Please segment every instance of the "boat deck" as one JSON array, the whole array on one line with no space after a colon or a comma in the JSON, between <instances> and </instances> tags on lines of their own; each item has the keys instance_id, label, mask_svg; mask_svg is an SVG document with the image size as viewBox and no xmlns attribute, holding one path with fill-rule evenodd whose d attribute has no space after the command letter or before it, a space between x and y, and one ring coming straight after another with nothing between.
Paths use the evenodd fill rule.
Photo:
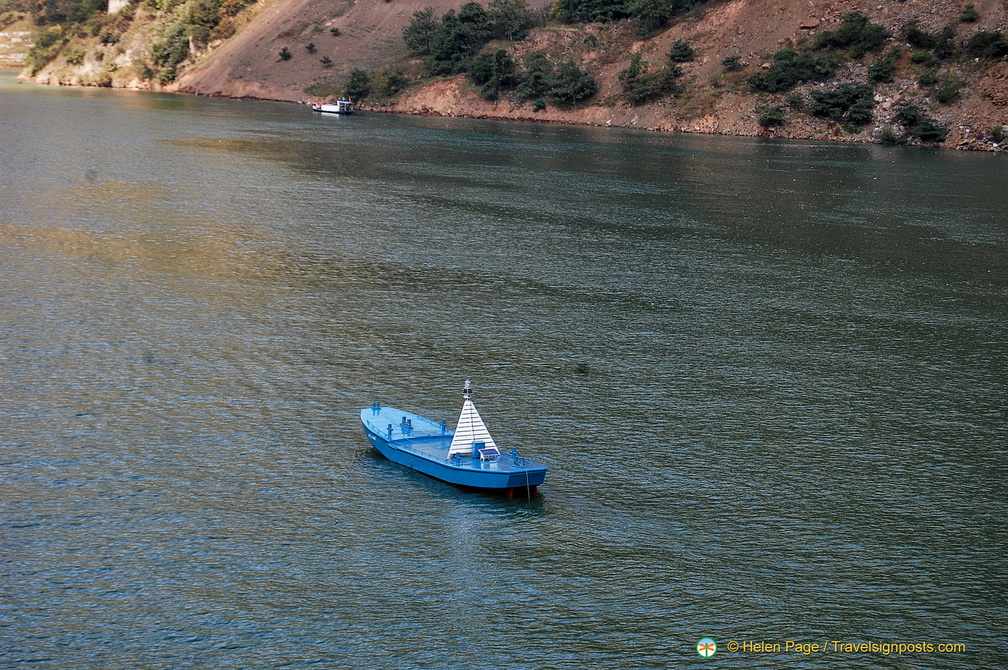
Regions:
<instances>
[{"instance_id":1,"label":"boat deck","mask_svg":"<svg viewBox=\"0 0 1008 670\"><path fill-rule=\"evenodd\" d=\"M517 463L510 453L503 453L496 461L476 459L466 456L456 459L448 459L447 455L454 431L447 428L446 422L436 421L417 414L396 408L375 406L361 411L361 417L364 428L385 441L391 448L431 460L448 467L469 470L505 473L544 469L543 465L526 458L518 457Z\"/></svg>"}]
</instances>

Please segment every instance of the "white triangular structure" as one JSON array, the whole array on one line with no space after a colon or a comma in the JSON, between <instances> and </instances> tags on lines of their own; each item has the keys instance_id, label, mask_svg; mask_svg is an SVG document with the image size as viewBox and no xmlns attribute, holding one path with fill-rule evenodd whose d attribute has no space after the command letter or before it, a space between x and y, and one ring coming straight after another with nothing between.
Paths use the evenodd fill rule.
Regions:
<instances>
[{"instance_id":1,"label":"white triangular structure","mask_svg":"<svg viewBox=\"0 0 1008 670\"><path fill-rule=\"evenodd\" d=\"M448 451L447 458L451 458L454 454L471 455L473 442L483 442L485 447L497 447L472 401L472 390L470 381L466 380L463 394L464 403L453 438Z\"/></svg>"}]
</instances>

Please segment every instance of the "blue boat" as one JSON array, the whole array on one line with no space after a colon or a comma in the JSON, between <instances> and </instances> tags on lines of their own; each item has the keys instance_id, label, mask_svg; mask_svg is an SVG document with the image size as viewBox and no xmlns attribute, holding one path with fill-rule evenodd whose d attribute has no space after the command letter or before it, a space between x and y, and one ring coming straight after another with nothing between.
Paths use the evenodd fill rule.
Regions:
<instances>
[{"instance_id":1,"label":"blue boat","mask_svg":"<svg viewBox=\"0 0 1008 670\"><path fill-rule=\"evenodd\" d=\"M411 412L375 404L361 411L361 422L371 444L389 460L446 482L460 486L499 491L512 495L516 491L532 496L543 483L547 469L545 465L519 455L514 447L508 453L502 453L495 443L473 403L471 382L466 380L463 393L464 404L455 430L448 429L446 420L436 421Z\"/></svg>"}]
</instances>

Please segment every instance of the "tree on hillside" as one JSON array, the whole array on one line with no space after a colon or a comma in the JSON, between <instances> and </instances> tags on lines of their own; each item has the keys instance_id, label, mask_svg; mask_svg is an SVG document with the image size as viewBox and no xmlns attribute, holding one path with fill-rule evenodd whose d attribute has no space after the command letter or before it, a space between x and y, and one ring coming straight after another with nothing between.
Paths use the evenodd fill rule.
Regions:
<instances>
[{"instance_id":1,"label":"tree on hillside","mask_svg":"<svg viewBox=\"0 0 1008 670\"><path fill-rule=\"evenodd\" d=\"M626 0L557 0L554 11L563 22L572 23L608 22L628 17L629 13L626 7Z\"/></svg>"},{"instance_id":2,"label":"tree on hillside","mask_svg":"<svg viewBox=\"0 0 1008 670\"><path fill-rule=\"evenodd\" d=\"M501 48L495 51L481 54L474 59L469 69L470 76L474 83L481 85L480 93L482 97L492 101L499 97L500 90L513 88L516 82L515 74L516 70L515 64L508 53Z\"/></svg>"},{"instance_id":3,"label":"tree on hillside","mask_svg":"<svg viewBox=\"0 0 1008 670\"><path fill-rule=\"evenodd\" d=\"M628 0L625 9L628 16L633 16L641 21L640 32L644 37L666 25L669 19L675 12L676 0Z\"/></svg>"},{"instance_id":4,"label":"tree on hillside","mask_svg":"<svg viewBox=\"0 0 1008 670\"><path fill-rule=\"evenodd\" d=\"M672 17L677 16L703 4L704 0L556 0L553 11L560 20L569 23L611 22L627 18L641 20L641 32L647 34L665 25Z\"/></svg>"},{"instance_id":5,"label":"tree on hillside","mask_svg":"<svg viewBox=\"0 0 1008 670\"><path fill-rule=\"evenodd\" d=\"M552 85L553 73L552 66L546 56L540 52L534 52L525 56L523 63L524 72L520 76L516 89L516 93L520 98L533 100L545 98Z\"/></svg>"},{"instance_id":6,"label":"tree on hillside","mask_svg":"<svg viewBox=\"0 0 1008 670\"><path fill-rule=\"evenodd\" d=\"M583 71L572 61L568 60L559 65L553 78L552 86L548 94L549 101L560 106L570 107L580 101L592 97L597 91L597 85L591 75Z\"/></svg>"},{"instance_id":7,"label":"tree on hillside","mask_svg":"<svg viewBox=\"0 0 1008 670\"><path fill-rule=\"evenodd\" d=\"M415 55L426 56L426 68L429 75L453 75L467 71L471 61L491 39L523 39L534 24L534 18L524 0L492 0L489 11L476 2L467 2L457 10L449 10L437 20L431 7L415 13L410 23L403 31L403 37L408 49Z\"/></svg>"},{"instance_id":8,"label":"tree on hillside","mask_svg":"<svg viewBox=\"0 0 1008 670\"><path fill-rule=\"evenodd\" d=\"M493 33L492 18L490 14L483 6L476 2L468 2L461 6L458 12L458 22L465 40L468 45L475 50L491 39Z\"/></svg>"},{"instance_id":9,"label":"tree on hillside","mask_svg":"<svg viewBox=\"0 0 1008 670\"><path fill-rule=\"evenodd\" d=\"M454 10L450 10L442 16L440 28L434 35L431 41L427 66L429 73L436 75L450 75L463 72L469 59L473 55L474 49L464 26Z\"/></svg>"},{"instance_id":10,"label":"tree on hillside","mask_svg":"<svg viewBox=\"0 0 1008 670\"><path fill-rule=\"evenodd\" d=\"M351 72L344 86L344 95L353 100L365 98L370 93L371 78L370 74L364 70L359 68L355 68Z\"/></svg>"},{"instance_id":11,"label":"tree on hillside","mask_svg":"<svg viewBox=\"0 0 1008 670\"><path fill-rule=\"evenodd\" d=\"M524 39L535 22L534 18L525 0L492 0L488 6L492 26L491 30L493 38L511 41L519 41Z\"/></svg>"},{"instance_id":12,"label":"tree on hillside","mask_svg":"<svg viewBox=\"0 0 1008 670\"><path fill-rule=\"evenodd\" d=\"M428 7L424 9L414 12L413 18L403 31L403 39L408 49L415 55L425 56L430 54L432 42L440 27L440 23L435 17L435 11L433 7Z\"/></svg>"}]
</instances>

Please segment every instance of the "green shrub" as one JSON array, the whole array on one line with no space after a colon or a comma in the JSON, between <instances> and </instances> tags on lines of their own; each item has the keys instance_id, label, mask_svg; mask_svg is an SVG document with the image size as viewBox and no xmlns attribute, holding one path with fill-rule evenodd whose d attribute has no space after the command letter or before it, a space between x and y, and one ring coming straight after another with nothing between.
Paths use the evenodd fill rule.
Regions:
<instances>
[{"instance_id":1,"label":"green shrub","mask_svg":"<svg viewBox=\"0 0 1008 670\"><path fill-rule=\"evenodd\" d=\"M42 49L46 49L64 40L64 35L62 27L58 25L40 29L36 34L34 46Z\"/></svg>"},{"instance_id":2,"label":"green shrub","mask_svg":"<svg viewBox=\"0 0 1008 670\"><path fill-rule=\"evenodd\" d=\"M782 49L775 54L773 62L768 70L753 74L749 79L749 87L756 92L781 93L789 91L800 83L807 81L822 81L828 79L836 69L838 62L834 56L826 54L800 54L792 49Z\"/></svg>"},{"instance_id":3,"label":"green shrub","mask_svg":"<svg viewBox=\"0 0 1008 670\"><path fill-rule=\"evenodd\" d=\"M677 40L672 46L668 55L670 61L674 63L681 63L693 61L695 57L695 53L692 47L686 42L682 40Z\"/></svg>"},{"instance_id":4,"label":"green shrub","mask_svg":"<svg viewBox=\"0 0 1008 670\"><path fill-rule=\"evenodd\" d=\"M465 28L468 34L483 42L489 41L493 37L495 28L494 23L494 18L488 10L477 2L471 1L462 5L459 9L457 15L459 21Z\"/></svg>"},{"instance_id":5,"label":"green shrub","mask_svg":"<svg viewBox=\"0 0 1008 670\"><path fill-rule=\"evenodd\" d=\"M309 43L305 45L306 50L311 54L314 54L316 50L316 46L313 42L309 42Z\"/></svg>"},{"instance_id":6,"label":"green shrub","mask_svg":"<svg viewBox=\"0 0 1008 670\"><path fill-rule=\"evenodd\" d=\"M727 70L732 71L737 71L742 69L741 56L736 55L734 56L730 56L725 58L721 61L721 65Z\"/></svg>"},{"instance_id":7,"label":"green shrub","mask_svg":"<svg viewBox=\"0 0 1008 670\"><path fill-rule=\"evenodd\" d=\"M375 73L371 78L370 87L372 93L380 98L390 98L396 94L405 86L406 82L399 70L392 67L387 67Z\"/></svg>"},{"instance_id":8,"label":"green shrub","mask_svg":"<svg viewBox=\"0 0 1008 670\"><path fill-rule=\"evenodd\" d=\"M69 49L66 55L66 59L69 64L76 65L82 64L85 58L85 53L80 47L74 47Z\"/></svg>"},{"instance_id":9,"label":"green shrub","mask_svg":"<svg viewBox=\"0 0 1008 670\"><path fill-rule=\"evenodd\" d=\"M911 62L918 64L931 64L935 59L933 55L928 51L917 51L912 53L910 57Z\"/></svg>"},{"instance_id":10,"label":"green shrub","mask_svg":"<svg viewBox=\"0 0 1008 670\"><path fill-rule=\"evenodd\" d=\"M945 141L949 133L948 129L934 118L926 117L911 129L909 133L910 136L925 143L934 144L938 144Z\"/></svg>"},{"instance_id":11,"label":"green shrub","mask_svg":"<svg viewBox=\"0 0 1008 670\"><path fill-rule=\"evenodd\" d=\"M492 52L485 52L474 58L469 68L469 76L475 84L484 84L493 79L514 78L515 64L508 53L502 49L498 49Z\"/></svg>"},{"instance_id":12,"label":"green shrub","mask_svg":"<svg viewBox=\"0 0 1008 670\"><path fill-rule=\"evenodd\" d=\"M820 50L827 49L841 51L847 51L853 58L860 58L868 53L880 50L883 46L888 35L886 31L882 26L871 23L868 17L858 12L851 12L844 15L842 26L838 30L823 32L816 38L815 48Z\"/></svg>"},{"instance_id":13,"label":"green shrub","mask_svg":"<svg viewBox=\"0 0 1008 670\"><path fill-rule=\"evenodd\" d=\"M331 58L328 55L321 57L320 62L323 66L327 68L331 66L333 62Z\"/></svg>"},{"instance_id":14,"label":"green shrub","mask_svg":"<svg viewBox=\"0 0 1008 670\"><path fill-rule=\"evenodd\" d=\"M704 0L556 0L551 11L561 22L572 23L611 22L623 19L638 19L641 23L642 32L647 34L664 25L672 18L682 14L704 3Z\"/></svg>"},{"instance_id":15,"label":"green shrub","mask_svg":"<svg viewBox=\"0 0 1008 670\"><path fill-rule=\"evenodd\" d=\"M278 54L279 60L284 61L290 60L292 58L292 54L289 49L289 48L285 46L280 51Z\"/></svg>"},{"instance_id":16,"label":"green shrub","mask_svg":"<svg viewBox=\"0 0 1008 670\"><path fill-rule=\"evenodd\" d=\"M954 56L956 51L955 39L955 29L951 26L947 26L939 33L935 34L926 32L918 28L916 23L909 23L904 28L904 38L911 46L926 53L930 51L934 57L943 60ZM914 54L911 59L915 62L926 62L925 55Z\"/></svg>"},{"instance_id":17,"label":"green shrub","mask_svg":"<svg viewBox=\"0 0 1008 670\"><path fill-rule=\"evenodd\" d=\"M775 127L783 126L785 122L784 110L782 106L779 105L765 108L758 117L758 121L761 126L768 129Z\"/></svg>"},{"instance_id":18,"label":"green shrub","mask_svg":"<svg viewBox=\"0 0 1008 670\"><path fill-rule=\"evenodd\" d=\"M812 101L811 110L813 115L827 118L837 121L845 121L859 126L870 122L874 115L874 92L871 86L865 85L844 84L830 91L817 91L812 93Z\"/></svg>"},{"instance_id":19,"label":"green shrub","mask_svg":"<svg viewBox=\"0 0 1008 670\"><path fill-rule=\"evenodd\" d=\"M344 95L353 100L366 98L370 92L371 78L368 72L359 68L355 68L351 72L344 85L343 91Z\"/></svg>"},{"instance_id":20,"label":"green shrub","mask_svg":"<svg viewBox=\"0 0 1008 670\"><path fill-rule=\"evenodd\" d=\"M219 15L221 22L227 17L234 17L243 9L251 3L251 0L219 0Z\"/></svg>"},{"instance_id":21,"label":"green shrub","mask_svg":"<svg viewBox=\"0 0 1008 670\"><path fill-rule=\"evenodd\" d=\"M442 17L440 27L431 40L430 51L427 61L428 73L435 75L451 75L460 73L465 71L471 58L491 37L490 17L482 6L474 2L467 2L458 11L448 10Z\"/></svg>"},{"instance_id":22,"label":"green shrub","mask_svg":"<svg viewBox=\"0 0 1008 670\"><path fill-rule=\"evenodd\" d=\"M957 82L951 81L942 81L934 90L935 97L940 104L950 104L959 99L961 87Z\"/></svg>"},{"instance_id":23,"label":"green shrub","mask_svg":"<svg viewBox=\"0 0 1008 670\"><path fill-rule=\"evenodd\" d=\"M522 65L524 70L517 75L516 95L520 98L531 100L536 99L543 100L552 86L553 72L552 66L544 54L540 52L533 52L525 56Z\"/></svg>"},{"instance_id":24,"label":"green shrub","mask_svg":"<svg viewBox=\"0 0 1008 670\"><path fill-rule=\"evenodd\" d=\"M955 39L955 29L951 26L946 26L939 35L939 43L931 50L935 57L941 60L949 59L957 55L957 47Z\"/></svg>"},{"instance_id":25,"label":"green shrub","mask_svg":"<svg viewBox=\"0 0 1008 670\"><path fill-rule=\"evenodd\" d=\"M552 79L552 85L546 99L559 106L572 106L581 101L591 97L597 92L597 85L591 75L583 71L573 61L569 60L559 65Z\"/></svg>"},{"instance_id":26,"label":"green shrub","mask_svg":"<svg viewBox=\"0 0 1008 670\"><path fill-rule=\"evenodd\" d=\"M978 21L980 16L974 5L975 4L967 4L963 9L960 15L960 21L970 23Z\"/></svg>"},{"instance_id":27,"label":"green shrub","mask_svg":"<svg viewBox=\"0 0 1008 670\"><path fill-rule=\"evenodd\" d=\"M194 34L197 27L205 29L201 32L209 33L220 21L220 4L219 0L190 0L186 6L187 8L183 15L185 23L188 24L190 34Z\"/></svg>"},{"instance_id":28,"label":"green shrub","mask_svg":"<svg viewBox=\"0 0 1008 670\"><path fill-rule=\"evenodd\" d=\"M481 85L480 92L481 96L492 101L497 100L502 89L512 89L516 84L516 65L507 52L501 48L492 52L482 53L473 60L469 68L469 75L474 83Z\"/></svg>"},{"instance_id":29,"label":"green shrub","mask_svg":"<svg viewBox=\"0 0 1008 670\"><path fill-rule=\"evenodd\" d=\"M161 69L157 76L162 83L167 83L175 79L177 65L189 56L189 38L186 27L182 22L174 24L167 29L166 34L151 46L151 55L155 64Z\"/></svg>"},{"instance_id":30,"label":"green shrub","mask_svg":"<svg viewBox=\"0 0 1008 670\"><path fill-rule=\"evenodd\" d=\"M875 83L891 83L894 81L893 74L901 51L897 48L892 48L885 56L868 67L869 81Z\"/></svg>"},{"instance_id":31,"label":"green shrub","mask_svg":"<svg viewBox=\"0 0 1008 670\"><path fill-rule=\"evenodd\" d=\"M562 22L573 23L609 22L616 20L630 17L630 12L627 7L627 0L558 0L554 3L553 12Z\"/></svg>"},{"instance_id":32,"label":"green shrub","mask_svg":"<svg viewBox=\"0 0 1008 670\"><path fill-rule=\"evenodd\" d=\"M525 0L491 0L488 9L490 15L492 36L497 39L502 39L510 41L522 41L537 21Z\"/></svg>"},{"instance_id":33,"label":"green shrub","mask_svg":"<svg viewBox=\"0 0 1008 670\"><path fill-rule=\"evenodd\" d=\"M232 17L228 16L224 16L214 29L211 32L210 39L227 39L234 35L237 31L238 25L237 21Z\"/></svg>"},{"instance_id":34,"label":"green shrub","mask_svg":"<svg viewBox=\"0 0 1008 670\"><path fill-rule=\"evenodd\" d=\"M139 79L147 81L153 80L156 76L157 73L147 61L141 58L133 58L132 63L133 69Z\"/></svg>"},{"instance_id":35,"label":"green shrub","mask_svg":"<svg viewBox=\"0 0 1008 670\"><path fill-rule=\"evenodd\" d=\"M628 17L636 18L639 22L638 33L641 37L645 37L666 25L674 11L672 7L673 3L668 0L627 0L623 5L623 10Z\"/></svg>"},{"instance_id":36,"label":"green shrub","mask_svg":"<svg viewBox=\"0 0 1008 670\"><path fill-rule=\"evenodd\" d=\"M894 109L894 119L906 129L904 137L913 138L925 143L941 143L948 137L948 130L938 121L925 115L923 111L918 105L908 102L901 102Z\"/></svg>"},{"instance_id":37,"label":"green shrub","mask_svg":"<svg viewBox=\"0 0 1008 670\"><path fill-rule=\"evenodd\" d=\"M629 86L633 86L646 72L649 68L650 64L644 60L642 54L638 52L632 56L631 60L628 67L618 73L618 78L623 84L625 89Z\"/></svg>"},{"instance_id":38,"label":"green shrub","mask_svg":"<svg viewBox=\"0 0 1008 670\"><path fill-rule=\"evenodd\" d=\"M107 11L107 0L37 0L31 3L31 11L36 26L44 26L84 24L96 16L100 16Z\"/></svg>"},{"instance_id":39,"label":"green shrub","mask_svg":"<svg viewBox=\"0 0 1008 670\"><path fill-rule=\"evenodd\" d=\"M904 37L909 45L918 49L930 50L937 46L939 42L939 38L935 35L929 33L919 29L916 23L914 22L904 26Z\"/></svg>"},{"instance_id":40,"label":"green shrub","mask_svg":"<svg viewBox=\"0 0 1008 670\"><path fill-rule=\"evenodd\" d=\"M894 107L894 118L896 122L904 126L913 126L922 120L925 116L923 111L918 105L907 102L901 102Z\"/></svg>"},{"instance_id":41,"label":"green shrub","mask_svg":"<svg viewBox=\"0 0 1008 670\"><path fill-rule=\"evenodd\" d=\"M632 104L636 105L674 93L677 89L677 81L682 72L678 65L672 64L667 65L654 71L650 71L650 64L642 59L641 53L637 53L633 57L628 67L620 72L618 76L624 87L624 97Z\"/></svg>"},{"instance_id":42,"label":"green shrub","mask_svg":"<svg viewBox=\"0 0 1008 670\"><path fill-rule=\"evenodd\" d=\"M927 70L918 77L918 84L923 87L932 86L938 82L937 70Z\"/></svg>"},{"instance_id":43,"label":"green shrub","mask_svg":"<svg viewBox=\"0 0 1008 670\"><path fill-rule=\"evenodd\" d=\"M896 146L906 144L906 139L898 135L890 128L885 128L882 132L879 140L882 145L887 146Z\"/></svg>"},{"instance_id":44,"label":"green shrub","mask_svg":"<svg viewBox=\"0 0 1008 670\"><path fill-rule=\"evenodd\" d=\"M57 56L60 50L69 38L64 32L61 26L57 25L37 29L34 45L29 50L25 59L25 65L33 76L48 63Z\"/></svg>"},{"instance_id":45,"label":"green shrub","mask_svg":"<svg viewBox=\"0 0 1008 670\"><path fill-rule=\"evenodd\" d=\"M972 56L983 59L993 60L1002 59L1008 57L1008 38L1002 33L997 31L993 32L982 31L975 34L968 39L965 44L967 50Z\"/></svg>"},{"instance_id":46,"label":"green shrub","mask_svg":"<svg viewBox=\"0 0 1008 670\"><path fill-rule=\"evenodd\" d=\"M403 30L403 39L412 55L426 56L426 70L433 75L449 75L465 72L471 59L492 39L520 40L524 38L536 21L524 0L491 0L489 11L475 2L468 2L457 10L449 10L438 19L431 7L415 12L410 22Z\"/></svg>"}]
</instances>

